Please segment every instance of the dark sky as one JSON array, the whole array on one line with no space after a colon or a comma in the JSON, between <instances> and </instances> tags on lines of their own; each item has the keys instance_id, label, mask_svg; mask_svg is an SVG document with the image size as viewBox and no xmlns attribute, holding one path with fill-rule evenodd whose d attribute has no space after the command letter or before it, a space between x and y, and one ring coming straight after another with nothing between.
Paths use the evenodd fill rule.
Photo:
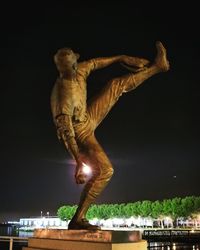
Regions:
<instances>
[{"instance_id":1,"label":"dark sky","mask_svg":"<svg viewBox=\"0 0 200 250\"><path fill-rule=\"evenodd\" d=\"M161 39L167 50L171 68L169 72L154 76L134 91L122 96L119 101L96 131L96 135L114 165L115 173L110 183L97 202L102 203L114 203L134 201L147 199L152 200L170 198L177 196L200 195L199 183L200 175L199 167L200 163L199 151L200 145L200 124L199 111L200 105L199 58L199 43L198 10L191 1L186 4L182 3L177 7L169 4L169 1L161 2L160 5L143 4L133 1L107 1L107 3L83 3L64 1L53 1L45 5L28 1L24 4L16 3L1 4L0 28L0 74L1 78L0 91L1 118L0 129L0 192L0 221L27 216L36 216L49 211L51 215L55 215L58 207L64 204L77 204L82 187L76 185L73 178L74 172L69 156L57 139L55 129L50 110L50 93L58 73L52 60L56 50L64 46L69 47L81 54L80 61L99 56L111 56L121 54L143 57L153 61L156 54L155 42ZM93 73L88 80L88 97L92 96L99 91L110 78L128 73L117 64Z\"/></svg>"}]
</instances>

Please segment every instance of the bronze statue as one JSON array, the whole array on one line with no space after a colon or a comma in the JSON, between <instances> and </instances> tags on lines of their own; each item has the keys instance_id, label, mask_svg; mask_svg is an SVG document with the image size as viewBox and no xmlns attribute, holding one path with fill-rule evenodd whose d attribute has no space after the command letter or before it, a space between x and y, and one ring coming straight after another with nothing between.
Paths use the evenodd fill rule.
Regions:
<instances>
[{"instance_id":1,"label":"bronze statue","mask_svg":"<svg viewBox=\"0 0 200 250\"><path fill-rule=\"evenodd\" d=\"M54 57L55 64L59 72L59 75L53 88L51 96L51 106L54 122L56 126L58 138L63 142L66 148L76 162L75 180L77 184L81 184L86 183L81 195L79 205L74 216L68 225L68 229L100 229L100 227L90 224L85 218L88 208L100 194L107 185L113 174L113 168L111 163L104 151L96 139L94 134L95 130L105 117L123 93L131 91L144 82L145 80L158 73L168 71L169 67L169 63L166 57L166 51L161 42L156 42L157 51L157 55L154 63L150 65L149 61L142 58L132 57L125 55L103 58L97 58L78 63L79 54L75 53L69 48L63 48L58 50ZM87 105L86 79L92 71L106 67L114 63L121 63L133 72L123 76L110 80L97 96L95 96ZM86 177L82 169L83 163L89 164L92 169L92 177L86 182Z\"/></svg>"}]
</instances>

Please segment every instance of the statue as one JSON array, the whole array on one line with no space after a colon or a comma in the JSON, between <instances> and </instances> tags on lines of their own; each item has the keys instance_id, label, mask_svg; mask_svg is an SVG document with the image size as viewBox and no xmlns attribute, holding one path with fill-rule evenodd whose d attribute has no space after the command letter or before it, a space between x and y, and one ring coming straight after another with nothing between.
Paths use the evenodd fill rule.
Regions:
<instances>
[{"instance_id":1,"label":"statue","mask_svg":"<svg viewBox=\"0 0 200 250\"><path fill-rule=\"evenodd\" d=\"M86 183L82 192L79 204L74 216L68 225L68 229L81 229L96 230L101 228L90 224L86 219L86 213L90 206L105 188L113 174L113 168L111 163L103 149L95 137L95 130L105 117L122 94L133 90L147 79L156 74L161 72L165 72L169 70L169 63L166 56L166 51L161 42L156 42L157 54L154 63L150 64L148 60L140 58L123 55L91 59L83 62L77 63L80 54L75 53L69 48L63 48L58 50L54 57L54 61L59 72L59 75L53 88L51 96L51 107L54 121L57 131L58 138L63 142L65 147L76 162L75 179L77 184L82 184ZM92 71L106 67L114 63L120 63L131 71L129 74L116 78L110 80L97 96L96 96L87 104L86 80L88 76ZM86 182L86 176L83 171L83 163L90 165L92 169L92 177Z\"/></svg>"}]
</instances>

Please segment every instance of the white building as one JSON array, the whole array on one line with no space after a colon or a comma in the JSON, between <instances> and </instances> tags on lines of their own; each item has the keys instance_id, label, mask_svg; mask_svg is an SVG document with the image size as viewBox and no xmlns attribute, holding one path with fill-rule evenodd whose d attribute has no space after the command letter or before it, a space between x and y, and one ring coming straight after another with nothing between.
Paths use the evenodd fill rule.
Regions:
<instances>
[{"instance_id":1,"label":"white building","mask_svg":"<svg viewBox=\"0 0 200 250\"><path fill-rule=\"evenodd\" d=\"M21 218L20 221L20 226L23 227L37 228L50 227L67 227L68 223L69 222L63 221L62 221L57 217L37 217L35 218Z\"/></svg>"}]
</instances>

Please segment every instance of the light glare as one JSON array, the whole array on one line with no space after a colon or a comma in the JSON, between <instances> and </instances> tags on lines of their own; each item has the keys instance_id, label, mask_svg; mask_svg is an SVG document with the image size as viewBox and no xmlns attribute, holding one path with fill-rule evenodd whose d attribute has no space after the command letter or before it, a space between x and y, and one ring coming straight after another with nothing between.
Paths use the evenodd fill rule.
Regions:
<instances>
[{"instance_id":1,"label":"light glare","mask_svg":"<svg viewBox=\"0 0 200 250\"><path fill-rule=\"evenodd\" d=\"M83 168L82 169L85 174L88 175L91 173L91 167L84 163L83 164Z\"/></svg>"}]
</instances>

